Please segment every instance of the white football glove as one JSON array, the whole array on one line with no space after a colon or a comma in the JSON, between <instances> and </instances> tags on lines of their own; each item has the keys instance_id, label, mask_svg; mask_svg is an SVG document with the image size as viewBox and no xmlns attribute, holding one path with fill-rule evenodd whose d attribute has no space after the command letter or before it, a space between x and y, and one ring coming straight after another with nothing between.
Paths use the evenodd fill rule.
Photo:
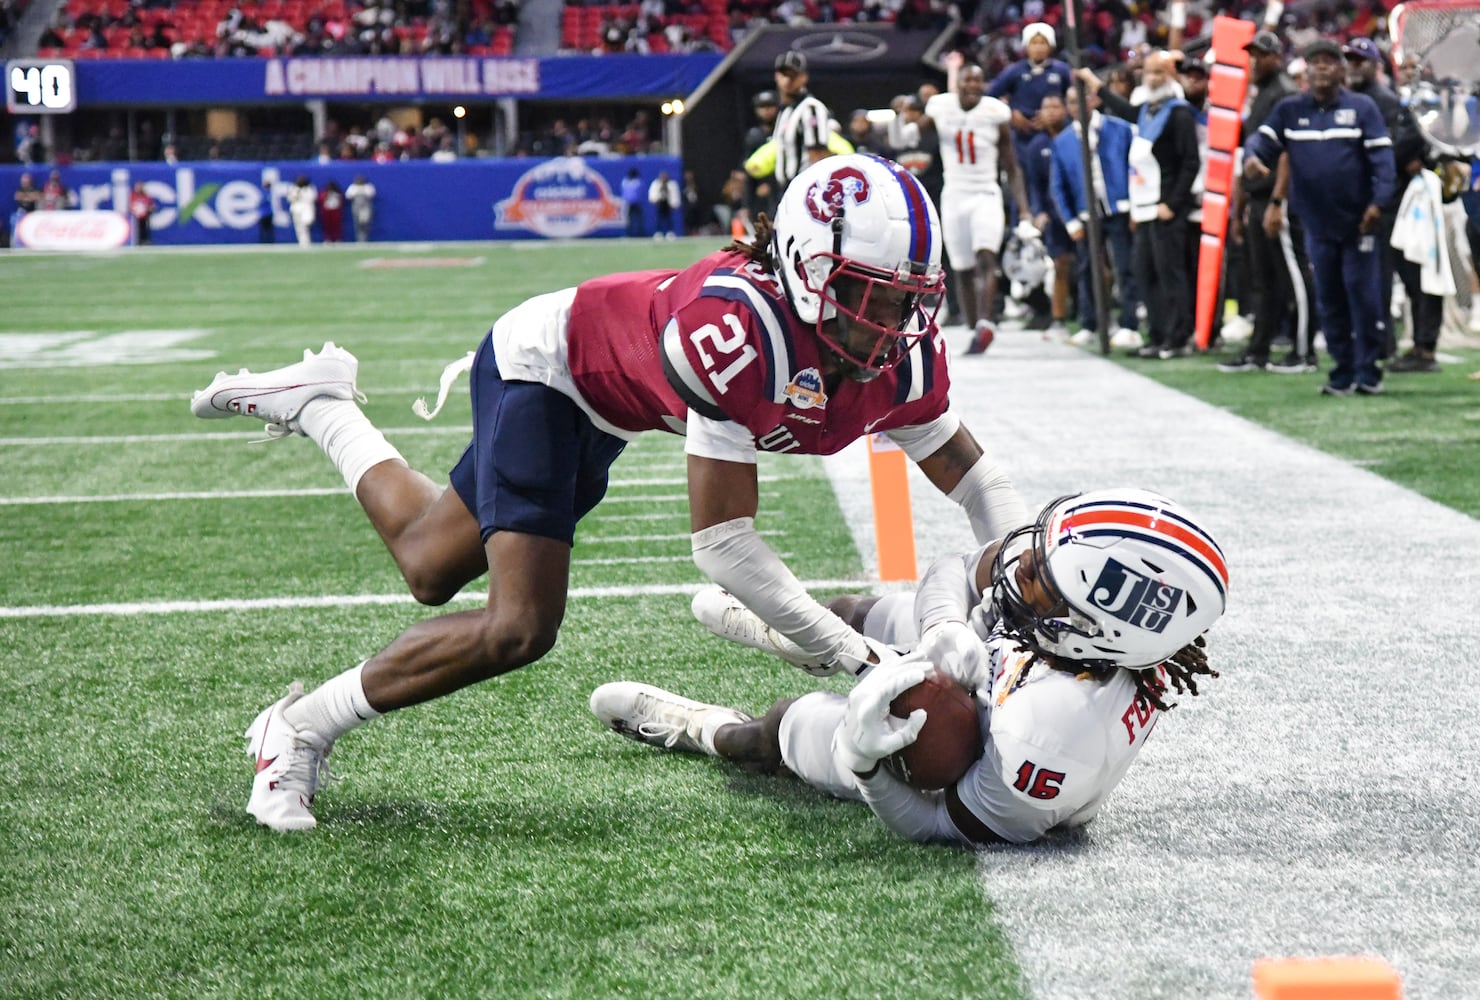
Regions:
<instances>
[{"instance_id":1,"label":"white football glove","mask_svg":"<svg viewBox=\"0 0 1480 1000\"><path fill-rule=\"evenodd\" d=\"M1035 240L1041 237L1040 230L1029 220L1023 219L1014 227L1014 233L1020 240L1025 241Z\"/></svg>"},{"instance_id":2,"label":"white football glove","mask_svg":"<svg viewBox=\"0 0 1480 1000\"><path fill-rule=\"evenodd\" d=\"M934 668L922 658L914 655L895 659L875 667L850 692L844 722L834 735L834 758L842 767L860 774L873 769L877 761L895 753L915 740L926 721L926 711L917 708L906 720L891 715L890 704L900 694L922 682Z\"/></svg>"},{"instance_id":3,"label":"white football glove","mask_svg":"<svg viewBox=\"0 0 1480 1000\"><path fill-rule=\"evenodd\" d=\"M977 634L968 624L953 620L944 620L927 629L914 651L972 692L990 689L990 668L986 647Z\"/></svg>"}]
</instances>

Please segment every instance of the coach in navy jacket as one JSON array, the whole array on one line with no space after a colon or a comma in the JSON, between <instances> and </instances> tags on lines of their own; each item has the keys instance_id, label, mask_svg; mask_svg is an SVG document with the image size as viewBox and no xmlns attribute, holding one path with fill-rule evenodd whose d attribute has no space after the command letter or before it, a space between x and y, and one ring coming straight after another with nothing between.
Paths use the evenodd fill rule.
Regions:
<instances>
[{"instance_id":1,"label":"coach in navy jacket","mask_svg":"<svg viewBox=\"0 0 1480 1000\"><path fill-rule=\"evenodd\" d=\"M1377 232L1382 207L1391 200L1396 180L1391 138L1375 102L1342 86L1345 69L1342 51L1334 42L1320 40L1305 48L1309 91L1283 99L1246 144L1245 176L1258 181L1275 166L1282 151L1289 156L1291 208L1305 224L1307 246L1315 284L1318 314L1333 363L1323 394L1380 393L1382 373L1377 363L1386 337L1387 317L1381 313L1381 252Z\"/></svg>"}]
</instances>

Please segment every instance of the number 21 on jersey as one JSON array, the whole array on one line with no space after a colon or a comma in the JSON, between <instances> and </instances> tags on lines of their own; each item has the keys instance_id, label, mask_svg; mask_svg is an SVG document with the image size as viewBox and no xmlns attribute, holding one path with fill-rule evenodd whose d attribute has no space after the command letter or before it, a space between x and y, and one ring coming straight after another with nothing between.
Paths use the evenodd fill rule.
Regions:
<instances>
[{"instance_id":1,"label":"number 21 on jersey","mask_svg":"<svg viewBox=\"0 0 1480 1000\"><path fill-rule=\"evenodd\" d=\"M737 315L727 313L722 318L724 325L729 328L728 336L717 324L707 323L693 331L689 336L703 366L710 374L711 382L719 393L727 392L728 383L759 355L754 345L745 343L746 331ZM722 368L716 371L716 365L739 348L741 353ZM705 345L713 350L718 357L710 354Z\"/></svg>"}]
</instances>

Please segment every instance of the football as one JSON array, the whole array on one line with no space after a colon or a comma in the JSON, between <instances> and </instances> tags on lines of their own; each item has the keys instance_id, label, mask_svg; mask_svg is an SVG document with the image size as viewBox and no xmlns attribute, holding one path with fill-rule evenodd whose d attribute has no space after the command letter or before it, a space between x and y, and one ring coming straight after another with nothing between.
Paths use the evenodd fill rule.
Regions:
<instances>
[{"instance_id":1,"label":"football","mask_svg":"<svg viewBox=\"0 0 1480 1000\"><path fill-rule=\"evenodd\" d=\"M885 765L895 777L918 790L932 790L948 787L959 779L983 751L977 706L971 694L961 685L938 669L918 685L905 691L891 702L891 713L904 719L917 709L925 709L926 721L915 741L887 759Z\"/></svg>"}]
</instances>

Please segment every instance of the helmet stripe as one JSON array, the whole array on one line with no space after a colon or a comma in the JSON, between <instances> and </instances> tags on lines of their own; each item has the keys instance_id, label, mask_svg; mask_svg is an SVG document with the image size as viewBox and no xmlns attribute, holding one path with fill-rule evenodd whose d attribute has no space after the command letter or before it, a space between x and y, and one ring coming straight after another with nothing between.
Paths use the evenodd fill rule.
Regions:
<instances>
[{"instance_id":1,"label":"helmet stripe","mask_svg":"<svg viewBox=\"0 0 1480 1000\"><path fill-rule=\"evenodd\" d=\"M1227 593L1228 571L1221 552L1208 536L1188 523L1165 512L1105 505L1094 505L1072 510L1065 515L1058 530L1061 534L1072 531L1087 536L1107 533L1102 530L1113 527L1139 529L1150 535L1152 540L1205 566L1221 592Z\"/></svg>"},{"instance_id":2,"label":"helmet stripe","mask_svg":"<svg viewBox=\"0 0 1480 1000\"><path fill-rule=\"evenodd\" d=\"M929 220L929 214L920 185L908 171L894 162L881 157L874 157L881 163L888 167L904 193L911 232L909 255L911 261L923 265L928 265L932 248L932 236Z\"/></svg>"}]
</instances>

